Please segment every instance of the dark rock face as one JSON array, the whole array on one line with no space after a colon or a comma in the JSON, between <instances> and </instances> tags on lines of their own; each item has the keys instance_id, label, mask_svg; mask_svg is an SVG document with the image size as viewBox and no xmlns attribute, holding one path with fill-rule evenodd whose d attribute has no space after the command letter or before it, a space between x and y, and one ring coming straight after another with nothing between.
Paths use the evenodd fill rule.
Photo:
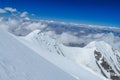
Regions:
<instances>
[{"instance_id":1,"label":"dark rock face","mask_svg":"<svg viewBox=\"0 0 120 80\"><path fill-rule=\"evenodd\" d=\"M94 53L96 60L99 61L102 56L99 51L98 53L95 49Z\"/></svg>"},{"instance_id":2,"label":"dark rock face","mask_svg":"<svg viewBox=\"0 0 120 80\"><path fill-rule=\"evenodd\" d=\"M101 71L102 74L106 77L107 77L104 72L103 69L107 71L109 74L110 72L110 76L111 80L120 80L120 76L117 75L117 74L111 66L110 64L109 66L109 64L104 57L104 55L102 58L102 54L99 52L95 50L94 53L94 57L95 55L96 62ZM101 61L101 63L97 62L100 61Z\"/></svg>"}]
</instances>

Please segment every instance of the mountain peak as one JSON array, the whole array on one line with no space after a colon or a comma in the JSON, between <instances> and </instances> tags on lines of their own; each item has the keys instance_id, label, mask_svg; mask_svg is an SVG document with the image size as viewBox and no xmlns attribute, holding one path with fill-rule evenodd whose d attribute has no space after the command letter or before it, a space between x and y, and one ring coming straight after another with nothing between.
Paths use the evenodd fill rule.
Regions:
<instances>
[{"instance_id":1,"label":"mountain peak","mask_svg":"<svg viewBox=\"0 0 120 80\"><path fill-rule=\"evenodd\" d=\"M104 48L106 47L107 48L111 48L111 44L110 46L107 42L103 41L93 41L91 42L83 48L101 48L99 47Z\"/></svg>"},{"instance_id":2,"label":"mountain peak","mask_svg":"<svg viewBox=\"0 0 120 80\"><path fill-rule=\"evenodd\" d=\"M26 38L31 38L40 33L42 31L40 30L35 30L33 31L26 36Z\"/></svg>"}]
</instances>

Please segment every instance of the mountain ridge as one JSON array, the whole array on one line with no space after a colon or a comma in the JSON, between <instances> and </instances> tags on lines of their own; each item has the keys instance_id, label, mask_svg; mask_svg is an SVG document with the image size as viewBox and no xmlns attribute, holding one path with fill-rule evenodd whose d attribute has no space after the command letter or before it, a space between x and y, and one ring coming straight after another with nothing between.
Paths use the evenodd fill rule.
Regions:
<instances>
[{"instance_id":1,"label":"mountain ridge","mask_svg":"<svg viewBox=\"0 0 120 80\"><path fill-rule=\"evenodd\" d=\"M98 70L97 71L97 73L101 74L102 75L107 78L109 78L114 77L110 74L112 73L105 68L106 67L102 65L102 64L106 63L107 65L106 66L108 66L109 64L110 70L111 68L114 73L115 78L117 74L117 78L119 78L119 66L116 65L118 65L120 64L119 61L114 54L114 51L112 47L107 43L103 41L94 41L90 43L85 47L81 48L75 47L68 47L56 42L56 40L52 39L43 32L42 32L38 30L34 30L36 31L32 31L34 32L29 34L31 35L29 35L26 37L24 37L28 39L29 42L28 36L30 37L32 34L32 36L36 36L33 40L37 39L36 38L36 37L40 39L44 39L42 40L46 43L42 44L41 42L41 45L44 45L44 50L46 47L46 51L47 49L51 54L51 52L55 54L56 55L60 55L59 53L54 46L56 43L57 45L55 46L60 48L58 49L61 50L62 56L63 57L65 57L71 60L79 65L81 65L81 64L94 71ZM113 56L113 63L117 66L115 67L114 68L113 64L111 64L111 60L110 57L111 59ZM118 50L116 54L119 56L119 52ZM98 56L101 56L102 60L101 58L100 61ZM82 57L89 57L87 58L80 58ZM52 41L52 43L53 43L55 44L48 43ZM45 47L45 44L49 44L49 46L46 45ZM109 53L109 50L111 54L107 54ZM53 52L51 51L52 49L53 51ZM82 53L80 54L78 54L78 53ZM104 61L103 59L104 56ZM36 49L35 51L37 51ZM75 53L76 53L77 53L76 55ZM50 55L49 53L48 55Z\"/></svg>"}]
</instances>

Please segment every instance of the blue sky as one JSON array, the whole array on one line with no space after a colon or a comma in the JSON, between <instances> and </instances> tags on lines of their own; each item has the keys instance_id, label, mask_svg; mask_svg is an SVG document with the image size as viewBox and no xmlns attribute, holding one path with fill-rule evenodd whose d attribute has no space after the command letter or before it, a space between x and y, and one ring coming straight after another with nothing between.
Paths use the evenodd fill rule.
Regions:
<instances>
[{"instance_id":1,"label":"blue sky","mask_svg":"<svg viewBox=\"0 0 120 80\"><path fill-rule=\"evenodd\" d=\"M0 0L0 6L1 8L6 7L11 7L15 8L20 11L28 11L29 13L33 13L39 17L39 19L46 19L62 21L74 22L81 23L92 24L103 25L116 26L120 26L120 0Z\"/></svg>"}]
</instances>

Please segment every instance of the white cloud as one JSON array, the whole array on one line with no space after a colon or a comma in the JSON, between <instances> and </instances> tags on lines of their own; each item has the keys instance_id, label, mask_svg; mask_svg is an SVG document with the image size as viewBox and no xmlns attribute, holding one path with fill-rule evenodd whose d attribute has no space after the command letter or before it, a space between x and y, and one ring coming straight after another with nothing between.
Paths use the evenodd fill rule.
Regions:
<instances>
[{"instance_id":1,"label":"white cloud","mask_svg":"<svg viewBox=\"0 0 120 80\"><path fill-rule=\"evenodd\" d=\"M45 24L37 23L29 23L31 24L27 25L27 27L29 30L42 29L46 27L46 25Z\"/></svg>"},{"instance_id":2,"label":"white cloud","mask_svg":"<svg viewBox=\"0 0 120 80\"><path fill-rule=\"evenodd\" d=\"M20 17L26 17L28 13L29 12L24 11L26 12L21 13Z\"/></svg>"},{"instance_id":3,"label":"white cloud","mask_svg":"<svg viewBox=\"0 0 120 80\"><path fill-rule=\"evenodd\" d=\"M26 20L30 20L30 18L28 17L23 18Z\"/></svg>"},{"instance_id":4,"label":"white cloud","mask_svg":"<svg viewBox=\"0 0 120 80\"><path fill-rule=\"evenodd\" d=\"M6 13L6 10L5 10L1 8L0 9L0 13Z\"/></svg>"},{"instance_id":5,"label":"white cloud","mask_svg":"<svg viewBox=\"0 0 120 80\"><path fill-rule=\"evenodd\" d=\"M79 38L71 34L67 33L62 33L59 38L59 41L66 44L67 43L75 43L79 42Z\"/></svg>"},{"instance_id":6,"label":"white cloud","mask_svg":"<svg viewBox=\"0 0 120 80\"><path fill-rule=\"evenodd\" d=\"M18 11L14 8L8 7L7 6L4 10L11 12L16 12Z\"/></svg>"}]
</instances>

